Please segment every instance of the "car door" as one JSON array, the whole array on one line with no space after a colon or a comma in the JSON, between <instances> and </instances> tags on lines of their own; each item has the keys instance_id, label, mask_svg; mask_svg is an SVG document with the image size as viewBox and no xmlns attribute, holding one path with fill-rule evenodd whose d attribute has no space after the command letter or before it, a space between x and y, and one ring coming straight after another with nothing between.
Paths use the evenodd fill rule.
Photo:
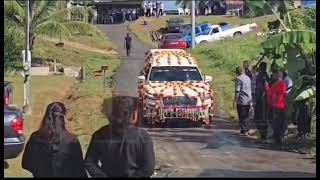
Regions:
<instances>
[{"instance_id":1,"label":"car door","mask_svg":"<svg viewBox=\"0 0 320 180\"><path fill-rule=\"evenodd\" d=\"M212 30L210 34L209 41L211 41L220 40L222 37L222 33L221 33L219 28L217 27L213 28L212 29Z\"/></svg>"}]
</instances>

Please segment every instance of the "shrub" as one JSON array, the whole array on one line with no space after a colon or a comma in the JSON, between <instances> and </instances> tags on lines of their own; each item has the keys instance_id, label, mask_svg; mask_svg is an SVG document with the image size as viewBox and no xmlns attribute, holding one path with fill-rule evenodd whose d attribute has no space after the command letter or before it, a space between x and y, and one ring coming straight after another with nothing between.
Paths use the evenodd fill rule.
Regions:
<instances>
[{"instance_id":1,"label":"shrub","mask_svg":"<svg viewBox=\"0 0 320 180\"><path fill-rule=\"evenodd\" d=\"M17 31L13 28L5 27L4 36L4 69L7 70L11 68L14 69L18 69L22 68L22 60L21 53L23 49L23 40Z\"/></svg>"},{"instance_id":2,"label":"shrub","mask_svg":"<svg viewBox=\"0 0 320 180\"><path fill-rule=\"evenodd\" d=\"M291 21L294 29L304 29L315 30L316 28L316 7L309 7L305 9L296 9L291 12L290 13Z\"/></svg>"}]
</instances>

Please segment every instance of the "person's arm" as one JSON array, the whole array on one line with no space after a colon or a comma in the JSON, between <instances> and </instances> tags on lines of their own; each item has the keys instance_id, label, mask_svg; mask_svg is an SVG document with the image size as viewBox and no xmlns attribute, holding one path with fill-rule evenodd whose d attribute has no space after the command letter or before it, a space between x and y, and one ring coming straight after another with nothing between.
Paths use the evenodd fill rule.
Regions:
<instances>
[{"instance_id":1,"label":"person's arm","mask_svg":"<svg viewBox=\"0 0 320 180\"><path fill-rule=\"evenodd\" d=\"M107 177L107 176L98 165L99 159L98 140L96 133L95 133L92 138L89 145L86 155L84 164L86 169L92 177Z\"/></svg>"},{"instance_id":2,"label":"person's arm","mask_svg":"<svg viewBox=\"0 0 320 180\"><path fill-rule=\"evenodd\" d=\"M36 144L34 139L34 135L31 135L30 139L29 140L26 145L23 155L22 160L22 168L27 170L32 173L34 173L36 171L37 167L37 152L35 150L37 144Z\"/></svg>"},{"instance_id":3,"label":"person's arm","mask_svg":"<svg viewBox=\"0 0 320 180\"><path fill-rule=\"evenodd\" d=\"M87 177L87 174L85 169L84 164L83 156L80 143L79 143L78 139L76 139L74 140L76 141L71 144L71 148L73 159L74 164L73 169L73 173L74 177Z\"/></svg>"},{"instance_id":4,"label":"person's arm","mask_svg":"<svg viewBox=\"0 0 320 180\"><path fill-rule=\"evenodd\" d=\"M235 83L235 94L233 102L233 109L235 105L237 100L239 97L239 93L241 90L241 86L242 84L240 79L236 78Z\"/></svg>"},{"instance_id":5,"label":"person's arm","mask_svg":"<svg viewBox=\"0 0 320 180\"><path fill-rule=\"evenodd\" d=\"M142 149L143 147L142 154L139 156L142 156L142 162L138 164L140 164L140 166L136 172L134 176L137 177L150 177L154 174L155 166L155 157L153 145L152 140L150 136L146 131L142 130L143 142L142 142L143 144Z\"/></svg>"},{"instance_id":6,"label":"person's arm","mask_svg":"<svg viewBox=\"0 0 320 180\"><path fill-rule=\"evenodd\" d=\"M265 88L266 94L269 94L271 90L270 86L268 82L265 82Z\"/></svg>"}]
</instances>

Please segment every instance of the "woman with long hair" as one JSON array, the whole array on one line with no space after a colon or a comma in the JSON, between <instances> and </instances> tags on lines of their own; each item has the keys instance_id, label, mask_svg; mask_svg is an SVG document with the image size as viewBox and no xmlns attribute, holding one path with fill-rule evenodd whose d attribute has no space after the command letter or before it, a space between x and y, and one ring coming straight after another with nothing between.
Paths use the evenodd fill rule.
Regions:
<instances>
[{"instance_id":1,"label":"woman with long hair","mask_svg":"<svg viewBox=\"0 0 320 180\"><path fill-rule=\"evenodd\" d=\"M152 140L148 133L144 129L137 127L138 123L138 102L137 98L122 96L118 96L112 98L112 115L108 114L111 124L101 128L94 133L90 142L85 159L85 165L88 172L92 177L149 177L154 173L155 165L155 158ZM101 165L98 164L100 160Z\"/></svg>"},{"instance_id":2,"label":"woman with long hair","mask_svg":"<svg viewBox=\"0 0 320 180\"><path fill-rule=\"evenodd\" d=\"M22 167L32 173L34 177L87 177L83 162L83 158L80 144L76 136L68 132L65 127L65 121L66 109L63 103L59 102L55 102L48 105L44 116L42 122L40 129L32 134L26 146L23 156L22 163Z\"/></svg>"}]
</instances>

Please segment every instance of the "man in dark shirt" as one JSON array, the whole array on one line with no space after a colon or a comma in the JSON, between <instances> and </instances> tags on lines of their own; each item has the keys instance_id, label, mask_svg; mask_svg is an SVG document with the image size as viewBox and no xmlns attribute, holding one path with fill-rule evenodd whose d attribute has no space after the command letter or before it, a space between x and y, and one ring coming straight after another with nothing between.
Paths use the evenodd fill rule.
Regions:
<instances>
[{"instance_id":1,"label":"man in dark shirt","mask_svg":"<svg viewBox=\"0 0 320 180\"><path fill-rule=\"evenodd\" d=\"M127 35L125 38L125 45L127 56L131 55L130 54L130 51L131 47L132 39L129 34L128 32Z\"/></svg>"},{"instance_id":2,"label":"man in dark shirt","mask_svg":"<svg viewBox=\"0 0 320 180\"><path fill-rule=\"evenodd\" d=\"M85 159L85 166L87 170L92 177L149 177L154 173L155 165L155 158L152 140L148 133L145 130L135 126L137 123L137 100L131 97L123 97L119 96L113 98L112 107L111 123L111 125L108 125L101 128L93 134ZM101 166L97 165L100 160Z\"/></svg>"},{"instance_id":3,"label":"man in dark shirt","mask_svg":"<svg viewBox=\"0 0 320 180\"><path fill-rule=\"evenodd\" d=\"M254 118L256 125L257 128L260 134L260 139L262 143L266 143L267 141L267 130L268 126L267 117L267 106L265 90L265 82L269 82L270 80L268 73L266 72L267 66L266 62L261 62L258 69L258 74L256 78L255 97L254 114Z\"/></svg>"}]
</instances>

